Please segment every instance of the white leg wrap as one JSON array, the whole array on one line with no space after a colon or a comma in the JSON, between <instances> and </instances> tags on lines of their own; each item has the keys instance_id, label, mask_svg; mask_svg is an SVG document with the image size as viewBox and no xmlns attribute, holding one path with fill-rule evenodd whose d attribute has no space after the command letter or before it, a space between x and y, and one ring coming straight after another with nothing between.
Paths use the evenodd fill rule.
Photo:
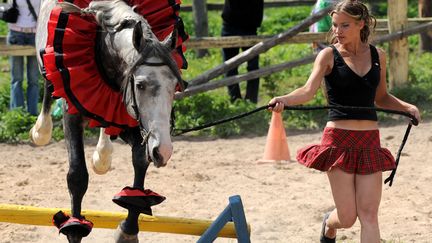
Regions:
<instances>
[{"instance_id":1,"label":"white leg wrap","mask_svg":"<svg viewBox=\"0 0 432 243\"><path fill-rule=\"evenodd\" d=\"M29 133L30 140L36 145L40 146L48 144L50 142L53 126L52 120L50 115L46 116L45 115L41 113L39 115L35 124L31 129Z\"/></svg>"},{"instance_id":2,"label":"white leg wrap","mask_svg":"<svg viewBox=\"0 0 432 243\"><path fill-rule=\"evenodd\" d=\"M100 129L100 134L99 138L98 143L92 157L92 167L95 173L100 174L104 174L108 172L110 170L111 166L113 147L108 135L107 136L104 132L105 129Z\"/></svg>"}]
</instances>

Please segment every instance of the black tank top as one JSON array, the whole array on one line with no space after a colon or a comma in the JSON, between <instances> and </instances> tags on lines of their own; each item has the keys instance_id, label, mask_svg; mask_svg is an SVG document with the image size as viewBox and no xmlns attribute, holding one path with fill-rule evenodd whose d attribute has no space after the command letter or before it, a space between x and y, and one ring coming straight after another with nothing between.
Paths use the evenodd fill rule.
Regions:
<instances>
[{"instance_id":1,"label":"black tank top","mask_svg":"<svg viewBox=\"0 0 432 243\"><path fill-rule=\"evenodd\" d=\"M334 56L334 64L331 73L325 76L325 83L327 92L327 96L329 105L341 106L374 107L375 96L377 87L380 81L380 65L378 52L374 46L370 45L371 59L372 63L371 68L367 74L361 77L351 70L349 66L345 62L338 50L332 44L331 46ZM335 109L329 109L328 119L331 121L336 120L370 120L377 121L376 111L343 110Z\"/></svg>"}]
</instances>

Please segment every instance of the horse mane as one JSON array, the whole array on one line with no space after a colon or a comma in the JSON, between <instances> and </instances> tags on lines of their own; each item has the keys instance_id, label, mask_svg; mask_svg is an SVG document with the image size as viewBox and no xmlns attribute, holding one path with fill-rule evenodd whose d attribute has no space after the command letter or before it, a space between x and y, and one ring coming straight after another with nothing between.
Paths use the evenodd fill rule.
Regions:
<instances>
[{"instance_id":1,"label":"horse mane","mask_svg":"<svg viewBox=\"0 0 432 243\"><path fill-rule=\"evenodd\" d=\"M116 32L120 30L125 27L128 23L141 21L142 28L146 38L151 39L151 38L156 39L155 35L151 32L151 28L145 18L134 11L135 7L131 7L122 0L116 0L112 1L106 0L100 1L91 1L88 8L95 12L95 18L97 23L105 30L109 32Z\"/></svg>"}]
</instances>

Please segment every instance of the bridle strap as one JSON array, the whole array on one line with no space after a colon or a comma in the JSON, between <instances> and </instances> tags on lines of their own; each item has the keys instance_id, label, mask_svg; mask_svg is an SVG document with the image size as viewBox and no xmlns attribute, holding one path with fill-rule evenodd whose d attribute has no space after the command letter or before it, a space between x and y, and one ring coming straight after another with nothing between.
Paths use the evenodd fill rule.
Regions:
<instances>
[{"instance_id":1,"label":"bridle strap","mask_svg":"<svg viewBox=\"0 0 432 243\"><path fill-rule=\"evenodd\" d=\"M138 122L140 129L140 133L143 139L141 143L141 145L144 145L148 140L150 135L150 131L147 129L145 127L142 121L138 107L138 104L136 99L135 88L135 82L133 77L131 76L129 79L132 97L133 104L132 107L134 111L136 119Z\"/></svg>"},{"instance_id":2,"label":"bridle strap","mask_svg":"<svg viewBox=\"0 0 432 243\"><path fill-rule=\"evenodd\" d=\"M135 80L132 74L136 67L140 65L155 66L162 66L166 65L165 63L161 62L156 63L154 62L149 62L145 61L143 56L141 56L141 57L131 68L128 73L129 73L129 78L128 76L130 86L132 99L133 103L132 107L134 111L136 119L138 122L140 129L140 133L143 139L141 145L144 145L148 140L151 134L151 131L145 127L142 121L138 107L138 103L136 98L135 87Z\"/></svg>"}]
</instances>

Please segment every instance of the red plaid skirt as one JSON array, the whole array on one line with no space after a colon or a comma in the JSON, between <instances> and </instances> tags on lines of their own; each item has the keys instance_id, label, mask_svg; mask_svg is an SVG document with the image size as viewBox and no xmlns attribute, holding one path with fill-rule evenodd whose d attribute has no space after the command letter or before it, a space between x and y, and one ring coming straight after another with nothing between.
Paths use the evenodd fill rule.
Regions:
<instances>
[{"instance_id":1,"label":"red plaid skirt","mask_svg":"<svg viewBox=\"0 0 432 243\"><path fill-rule=\"evenodd\" d=\"M381 147L380 142L379 130L371 130L363 131L349 130L327 127L325 127L320 145L310 145L297 151L297 158L298 162L308 167L323 171L327 171L334 167L340 168L342 170L349 173L364 174L371 174L380 171L385 171L395 169L395 162L394 158L389 150Z\"/></svg>"}]
</instances>

